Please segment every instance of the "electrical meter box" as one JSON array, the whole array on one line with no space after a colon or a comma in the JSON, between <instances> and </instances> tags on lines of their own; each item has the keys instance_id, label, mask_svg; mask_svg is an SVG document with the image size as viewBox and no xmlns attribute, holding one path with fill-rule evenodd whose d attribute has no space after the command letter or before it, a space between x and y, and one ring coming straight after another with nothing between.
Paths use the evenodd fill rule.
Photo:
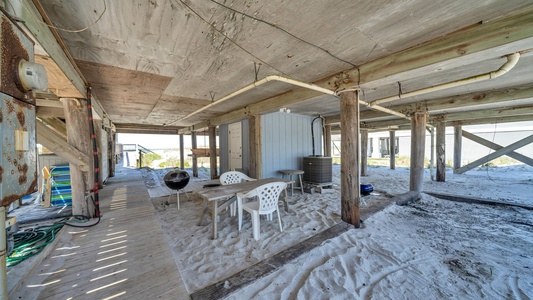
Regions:
<instances>
[{"instance_id":1,"label":"electrical meter box","mask_svg":"<svg viewBox=\"0 0 533 300\"><path fill-rule=\"evenodd\" d=\"M35 124L35 102L32 92L21 84L19 74L21 62L25 61L30 62L34 60L34 45L30 38L2 11L0 11L1 22L0 29L0 140L0 198L2 206L7 206L12 202L37 191L37 158Z\"/></svg>"}]
</instances>

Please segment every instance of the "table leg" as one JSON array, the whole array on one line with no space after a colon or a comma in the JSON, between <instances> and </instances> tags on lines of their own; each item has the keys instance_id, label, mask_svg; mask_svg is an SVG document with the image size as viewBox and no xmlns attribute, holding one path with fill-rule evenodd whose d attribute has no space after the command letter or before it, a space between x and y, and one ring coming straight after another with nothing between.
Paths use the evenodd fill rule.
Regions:
<instances>
[{"instance_id":1,"label":"table leg","mask_svg":"<svg viewBox=\"0 0 533 300\"><path fill-rule=\"evenodd\" d=\"M303 195L304 193L304 189L302 181L302 175L300 174L298 175L300 184L301 192Z\"/></svg>"},{"instance_id":2,"label":"table leg","mask_svg":"<svg viewBox=\"0 0 533 300\"><path fill-rule=\"evenodd\" d=\"M198 221L198 226L202 226L203 222L203 220L205 213L208 208L207 205L208 207L208 200L206 199L204 199L203 203L203 207L199 222Z\"/></svg>"},{"instance_id":3,"label":"table leg","mask_svg":"<svg viewBox=\"0 0 533 300\"><path fill-rule=\"evenodd\" d=\"M292 180L291 187L291 196L295 195L294 194L294 184L295 182L293 180L293 176L291 173L290 178L291 182Z\"/></svg>"},{"instance_id":4,"label":"table leg","mask_svg":"<svg viewBox=\"0 0 533 300\"><path fill-rule=\"evenodd\" d=\"M218 208L217 201L215 200L211 202L213 202L212 213L212 239L217 239L217 224Z\"/></svg>"},{"instance_id":5,"label":"table leg","mask_svg":"<svg viewBox=\"0 0 533 300\"><path fill-rule=\"evenodd\" d=\"M289 212L288 203L287 197L288 199L287 191L288 190L284 189L284 196L283 200L284 204L284 208L286 212Z\"/></svg>"}]
</instances>

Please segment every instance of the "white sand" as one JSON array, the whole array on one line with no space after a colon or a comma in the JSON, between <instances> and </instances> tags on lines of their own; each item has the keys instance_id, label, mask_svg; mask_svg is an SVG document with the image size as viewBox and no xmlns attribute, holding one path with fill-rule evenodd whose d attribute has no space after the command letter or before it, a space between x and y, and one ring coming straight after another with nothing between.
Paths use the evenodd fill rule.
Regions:
<instances>
[{"instance_id":1,"label":"white sand","mask_svg":"<svg viewBox=\"0 0 533 300\"><path fill-rule=\"evenodd\" d=\"M234 293L228 299L370 299L533 299L533 215L531 210L515 207L504 207L458 203L440 200L424 194L422 200L406 207L393 205L365 220L364 228L351 230L325 242L319 247L289 263L275 272ZM281 212L284 230L281 234L275 221L261 220L261 240L257 242L252 238L250 217L246 214L243 231L237 231L237 220L224 213L220 217L218 240L210 240L210 220L206 218L203 226L196 226L201 208L199 197L189 202L183 201L179 212L174 201L166 205L166 197L153 200L174 253L174 257L187 287L191 293L225 278L321 231L340 221L340 194L337 187L326 194L297 194L289 200L290 213ZM533 167L520 166L474 170L464 175L447 174L447 183L432 182L426 174L425 190L533 205ZM362 178L362 182L374 184L374 189L397 195L408 190L409 178L407 168L388 169L380 167L368 169L370 176ZM334 166L334 182L339 183L339 166Z\"/></svg>"}]
</instances>

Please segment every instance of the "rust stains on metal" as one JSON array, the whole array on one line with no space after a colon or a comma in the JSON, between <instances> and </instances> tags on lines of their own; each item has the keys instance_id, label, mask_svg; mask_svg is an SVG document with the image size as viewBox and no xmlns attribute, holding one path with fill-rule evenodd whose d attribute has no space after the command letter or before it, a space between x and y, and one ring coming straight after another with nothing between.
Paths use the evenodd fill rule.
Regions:
<instances>
[{"instance_id":1,"label":"rust stains on metal","mask_svg":"<svg viewBox=\"0 0 533 300\"><path fill-rule=\"evenodd\" d=\"M2 183L3 179L4 168L0 165L0 183Z\"/></svg>"},{"instance_id":2,"label":"rust stains on metal","mask_svg":"<svg viewBox=\"0 0 533 300\"><path fill-rule=\"evenodd\" d=\"M24 92L20 90L16 83L18 79L18 62L23 59L30 61L29 54L20 41L18 36L14 30L13 25L7 18L2 17L1 32L1 40L0 42L2 55L1 62L1 79L0 90L5 93L14 97L32 104L35 104L35 99L32 99L32 93Z\"/></svg>"},{"instance_id":3,"label":"rust stains on metal","mask_svg":"<svg viewBox=\"0 0 533 300\"><path fill-rule=\"evenodd\" d=\"M23 111L21 110L19 110L16 115L17 115L17 118L21 126L24 127L25 125L25 115Z\"/></svg>"},{"instance_id":4,"label":"rust stains on metal","mask_svg":"<svg viewBox=\"0 0 533 300\"><path fill-rule=\"evenodd\" d=\"M15 112L15 106L13 101L7 101L5 102L6 108L6 110L7 114L11 114Z\"/></svg>"},{"instance_id":5,"label":"rust stains on metal","mask_svg":"<svg viewBox=\"0 0 533 300\"><path fill-rule=\"evenodd\" d=\"M21 185L25 184L27 182L27 178L28 166L26 163L23 165L18 165L17 167L20 174L19 175L18 183Z\"/></svg>"}]
</instances>

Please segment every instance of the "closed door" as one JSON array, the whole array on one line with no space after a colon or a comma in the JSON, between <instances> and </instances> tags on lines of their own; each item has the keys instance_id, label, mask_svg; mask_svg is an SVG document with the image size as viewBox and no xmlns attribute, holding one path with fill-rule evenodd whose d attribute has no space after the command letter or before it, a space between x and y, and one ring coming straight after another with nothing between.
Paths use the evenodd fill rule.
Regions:
<instances>
[{"instance_id":1,"label":"closed door","mask_svg":"<svg viewBox=\"0 0 533 300\"><path fill-rule=\"evenodd\" d=\"M241 123L239 122L237 123L229 124L228 128L229 130L229 158L230 156L229 165L230 169L242 169L242 130Z\"/></svg>"}]
</instances>

